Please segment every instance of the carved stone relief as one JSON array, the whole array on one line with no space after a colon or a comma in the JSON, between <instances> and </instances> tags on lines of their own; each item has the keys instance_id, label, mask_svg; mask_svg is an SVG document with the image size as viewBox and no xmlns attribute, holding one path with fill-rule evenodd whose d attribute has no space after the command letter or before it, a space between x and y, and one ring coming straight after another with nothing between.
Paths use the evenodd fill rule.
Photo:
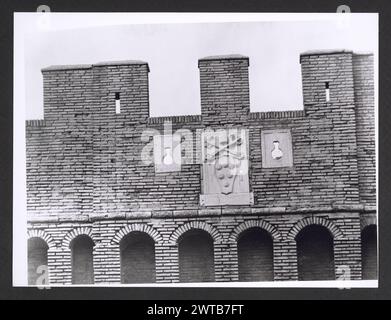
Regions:
<instances>
[{"instance_id":1,"label":"carved stone relief","mask_svg":"<svg viewBox=\"0 0 391 320\"><path fill-rule=\"evenodd\" d=\"M202 166L203 193L200 197L200 201L201 205L248 204L252 202L252 196L249 192L248 161L248 147L247 130L243 129L230 129L222 130L215 131L206 131L202 136L203 163Z\"/></svg>"},{"instance_id":2,"label":"carved stone relief","mask_svg":"<svg viewBox=\"0 0 391 320\"><path fill-rule=\"evenodd\" d=\"M278 129L274 130L263 130L261 133L262 164L262 168L268 168L289 167L293 166L293 162L292 143L291 133L289 129Z\"/></svg>"}]
</instances>

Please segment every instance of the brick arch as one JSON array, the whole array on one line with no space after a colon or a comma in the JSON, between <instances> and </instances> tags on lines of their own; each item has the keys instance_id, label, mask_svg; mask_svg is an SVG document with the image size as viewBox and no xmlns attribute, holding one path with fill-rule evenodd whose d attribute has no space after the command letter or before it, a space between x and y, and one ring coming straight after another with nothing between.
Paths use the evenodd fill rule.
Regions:
<instances>
[{"instance_id":1,"label":"brick arch","mask_svg":"<svg viewBox=\"0 0 391 320\"><path fill-rule=\"evenodd\" d=\"M71 241L80 235L85 235L91 238L95 246L96 241L92 235L92 229L89 227L80 227L75 229L74 229L67 233L62 242L62 248L65 249L69 249Z\"/></svg>"},{"instance_id":2,"label":"brick arch","mask_svg":"<svg viewBox=\"0 0 391 320\"><path fill-rule=\"evenodd\" d=\"M134 223L136 224L131 224L127 225L118 231L115 235L112 241L117 244L119 244L123 237L134 231L143 232L149 235L155 242L156 243L162 242L162 237L157 230L148 225L139 223Z\"/></svg>"},{"instance_id":3,"label":"brick arch","mask_svg":"<svg viewBox=\"0 0 391 320\"><path fill-rule=\"evenodd\" d=\"M261 219L259 220L252 220L246 221L238 225L231 234L229 238L230 242L237 242L239 235L246 230L247 230L251 228L258 228L262 229L266 231L272 236L273 240L273 241L281 239L281 236L279 232L276 227L275 227L267 221Z\"/></svg>"},{"instance_id":4,"label":"brick arch","mask_svg":"<svg viewBox=\"0 0 391 320\"><path fill-rule=\"evenodd\" d=\"M181 235L188 231L192 229L200 229L205 231L213 238L214 242L218 242L221 241L221 236L217 230L217 229L210 225L204 222L198 221L192 221L187 223L186 223L175 230L172 234L170 238L170 242L173 244L176 244Z\"/></svg>"},{"instance_id":5,"label":"brick arch","mask_svg":"<svg viewBox=\"0 0 391 320\"><path fill-rule=\"evenodd\" d=\"M28 230L27 235L28 235L28 239L35 238L40 238L45 241L49 248L50 249L51 249L55 248L55 244L54 241L51 236L42 230L34 229L30 230Z\"/></svg>"},{"instance_id":6,"label":"brick arch","mask_svg":"<svg viewBox=\"0 0 391 320\"><path fill-rule=\"evenodd\" d=\"M319 225L323 226L329 230L329 231L332 235L334 239L340 239L344 236L343 235L342 231L332 222L331 221L321 217L316 217L310 216L312 217L307 217L300 220L291 228L288 234L287 239L288 241L294 240L301 230L307 226L314 225Z\"/></svg>"},{"instance_id":7,"label":"brick arch","mask_svg":"<svg viewBox=\"0 0 391 320\"><path fill-rule=\"evenodd\" d=\"M361 218L360 225L361 231L362 231L367 227L373 225L377 225L376 216L372 216L374 217L367 217Z\"/></svg>"}]
</instances>

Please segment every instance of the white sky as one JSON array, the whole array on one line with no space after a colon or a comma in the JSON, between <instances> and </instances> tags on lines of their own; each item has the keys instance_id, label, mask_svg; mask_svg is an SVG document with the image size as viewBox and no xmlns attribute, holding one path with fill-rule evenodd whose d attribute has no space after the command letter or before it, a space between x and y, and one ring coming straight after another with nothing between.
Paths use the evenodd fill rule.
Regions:
<instances>
[{"instance_id":1,"label":"white sky","mask_svg":"<svg viewBox=\"0 0 391 320\"><path fill-rule=\"evenodd\" d=\"M250 89L251 111L285 110L302 109L301 76L299 58L300 53L312 49L348 49L356 51L377 52L378 31L377 14L330 14L298 15L290 14L277 18L265 15L250 18L254 20L270 20L253 22L142 24L132 24L151 21L147 20L134 19L134 15L118 14L108 14L103 18L102 14L40 14L24 14L17 16L16 22L25 29L24 48L24 62L26 115L28 119L42 118L43 113L41 68L51 65L64 64L90 64L103 61L118 60L142 60L148 62L151 71L149 75L150 87L150 116L189 114L200 114L200 108L198 59L209 55L238 54L250 56ZM175 19L157 20L153 22L176 21ZM230 20L238 21L239 15ZM179 19L179 21L190 21L190 19Z\"/></svg>"}]
</instances>

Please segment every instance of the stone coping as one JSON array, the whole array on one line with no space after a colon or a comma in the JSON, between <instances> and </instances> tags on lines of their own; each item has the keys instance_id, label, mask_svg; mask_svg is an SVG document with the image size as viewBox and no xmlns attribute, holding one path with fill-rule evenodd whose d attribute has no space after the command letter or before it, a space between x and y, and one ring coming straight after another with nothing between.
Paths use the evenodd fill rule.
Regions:
<instances>
[{"instance_id":1,"label":"stone coping","mask_svg":"<svg viewBox=\"0 0 391 320\"><path fill-rule=\"evenodd\" d=\"M248 58L250 57L239 54L229 54L225 55L217 55L207 56L203 58L200 58L199 61L210 60L226 60L243 59L250 59Z\"/></svg>"},{"instance_id":2,"label":"stone coping","mask_svg":"<svg viewBox=\"0 0 391 320\"><path fill-rule=\"evenodd\" d=\"M304 52L300 54L300 57L304 56L317 55L325 55L338 54L342 54L353 53L353 51L352 50L340 49L325 49L321 50L309 50Z\"/></svg>"},{"instance_id":3,"label":"stone coping","mask_svg":"<svg viewBox=\"0 0 391 320\"><path fill-rule=\"evenodd\" d=\"M86 64L64 65L54 65L46 67L41 69L42 72L53 71L58 71L77 70L90 69L94 67L115 66L137 65L147 65L148 70L149 72L149 67L147 62L140 60L124 60L122 61L112 61L100 62L93 64Z\"/></svg>"}]
</instances>

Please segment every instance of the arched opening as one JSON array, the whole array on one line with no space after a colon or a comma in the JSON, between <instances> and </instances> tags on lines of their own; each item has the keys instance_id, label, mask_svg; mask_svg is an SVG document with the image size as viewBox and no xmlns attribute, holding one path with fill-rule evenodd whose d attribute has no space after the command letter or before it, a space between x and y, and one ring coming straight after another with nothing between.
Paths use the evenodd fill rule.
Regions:
<instances>
[{"instance_id":1,"label":"arched opening","mask_svg":"<svg viewBox=\"0 0 391 320\"><path fill-rule=\"evenodd\" d=\"M148 283L155 282L156 275L155 266L155 242L149 235L143 232L134 231L123 238L120 243L121 263L121 283Z\"/></svg>"},{"instance_id":2,"label":"arched opening","mask_svg":"<svg viewBox=\"0 0 391 320\"><path fill-rule=\"evenodd\" d=\"M258 228L250 228L241 233L239 237L237 246L238 250L238 259L239 281L274 281L273 258L273 240L270 234L265 230Z\"/></svg>"},{"instance_id":3,"label":"arched opening","mask_svg":"<svg viewBox=\"0 0 391 320\"><path fill-rule=\"evenodd\" d=\"M298 271L299 280L335 280L333 238L328 229L322 226L316 225L311 225L302 229L296 237L297 249Z\"/></svg>"},{"instance_id":4,"label":"arched opening","mask_svg":"<svg viewBox=\"0 0 391 320\"><path fill-rule=\"evenodd\" d=\"M40 285L49 284L44 281L48 277L40 277L44 275L45 270L47 271L48 260L48 256L47 252L48 250L48 246L44 240L37 237L28 239L28 285ZM39 277L41 278L40 283L37 282Z\"/></svg>"},{"instance_id":5,"label":"arched opening","mask_svg":"<svg viewBox=\"0 0 391 320\"><path fill-rule=\"evenodd\" d=\"M377 232L376 225L369 225L362 230L361 235L362 260L362 279L368 280L373 279L377 279Z\"/></svg>"},{"instance_id":6,"label":"arched opening","mask_svg":"<svg viewBox=\"0 0 391 320\"><path fill-rule=\"evenodd\" d=\"M198 229L192 229L183 234L178 241L179 261L179 274L180 282L207 282L214 281L214 262L213 239L206 231Z\"/></svg>"},{"instance_id":7,"label":"arched opening","mask_svg":"<svg viewBox=\"0 0 391 320\"><path fill-rule=\"evenodd\" d=\"M93 284L94 282L93 254L93 249L94 243L90 237L86 235L80 235L71 241L70 247L72 252L72 284Z\"/></svg>"}]
</instances>

